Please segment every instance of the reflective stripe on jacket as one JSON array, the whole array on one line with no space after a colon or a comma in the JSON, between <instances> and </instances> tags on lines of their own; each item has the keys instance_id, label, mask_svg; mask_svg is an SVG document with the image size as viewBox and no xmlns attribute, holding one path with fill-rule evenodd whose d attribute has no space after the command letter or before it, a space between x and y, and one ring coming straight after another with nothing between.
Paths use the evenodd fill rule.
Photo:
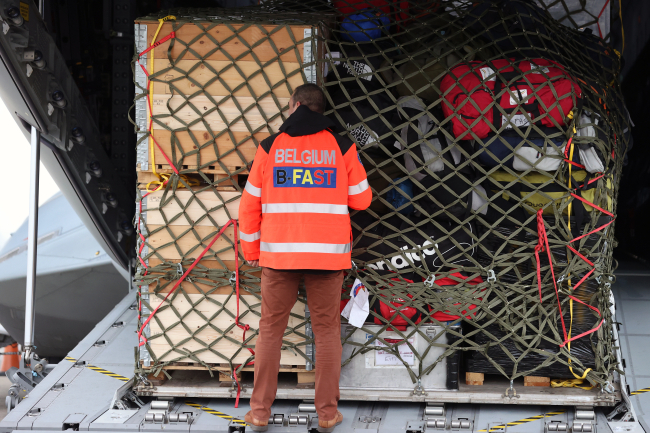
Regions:
<instances>
[{"instance_id":1,"label":"reflective stripe on jacket","mask_svg":"<svg viewBox=\"0 0 650 433\"><path fill-rule=\"evenodd\" d=\"M281 127L280 132L262 141L258 148L242 198L239 213L240 240L246 260L260 260L261 266L277 269L312 269L337 270L351 268L351 228L348 207L363 210L370 205L372 195L363 166L353 142L332 132L334 123L323 115L313 112L304 106L300 106Z\"/></svg>"}]
</instances>

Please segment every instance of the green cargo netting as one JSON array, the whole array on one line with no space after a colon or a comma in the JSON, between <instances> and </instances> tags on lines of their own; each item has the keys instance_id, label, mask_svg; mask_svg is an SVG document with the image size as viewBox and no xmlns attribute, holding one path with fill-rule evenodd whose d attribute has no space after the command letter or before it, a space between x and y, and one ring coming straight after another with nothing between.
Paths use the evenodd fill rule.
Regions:
<instances>
[{"instance_id":1,"label":"green cargo netting","mask_svg":"<svg viewBox=\"0 0 650 433\"><path fill-rule=\"evenodd\" d=\"M157 186L163 192L158 207L144 199L147 211L159 209L164 222L152 229L147 221L139 221L141 263L135 280L142 292L141 325L183 273L162 249L174 248L185 271L225 224L212 214L224 209L228 220L234 216L228 205L241 193L250 160L242 149L262 133L275 133L285 116L288 95L302 82L316 82L327 92L328 114L356 143L373 191L373 203L367 211L352 211L354 265L345 283L345 298L355 277L362 280L372 295L369 323L382 325L364 344L342 341L355 346L354 357L376 349L392 351L410 372L414 385L445 358L460 356L466 371L500 374L510 379L531 375L570 379L582 377L592 385L606 386L617 365L610 312L616 202L627 140L628 119L617 79L620 66L619 54L596 36L559 24L544 9L525 1L375 1L370 9L359 10L347 1L274 1L248 9L167 11L149 21L172 15L159 37L175 31L166 50L167 67L149 73L150 82L169 86L167 112L153 111L153 129L168 131L169 163L175 167ZM180 361L201 363L208 352L231 370L240 370L253 359L255 328L248 330L244 342L229 300L214 300L213 293L235 295L235 278L219 254L232 250L232 238L208 250L206 256L220 264L216 267L200 262L148 324L157 323L158 334L146 331L138 371L157 373L164 367ZM432 363L413 366L401 358L397 343L384 340L379 333L391 329L407 340L429 323L445 328L447 339L424 337L445 352ZM239 287L252 295L241 297L240 323L259 318L259 279L239 255ZM284 347L311 363L308 315L295 313ZM219 344L227 340L239 346L235 353L222 354ZM136 100L145 100L152 91L136 82ZM226 26L232 34L223 40L210 33L218 26ZM290 46L280 46L271 39L283 32L290 36ZM170 350L157 354L151 344L165 340ZM188 325L190 315L199 315L204 324L196 329ZM163 245L149 241L164 231L171 241ZM224 314L232 319L226 329L213 324ZM188 338L172 342L169 336L181 328ZM224 152L217 144L225 139L237 144ZM203 217L189 216L190 205L203 209ZM228 184L239 194L225 196L221 186ZM139 144L158 146L166 143L150 143L148 130ZM172 229L178 218L186 219L186 229ZM207 59L223 51L218 68ZM298 36L288 26L313 28ZM189 306L183 310L173 304L184 296ZM254 31L263 36L253 43L245 36ZM411 347L419 362L428 352ZM144 267L149 259L161 260L162 265ZM257 64L253 72L242 67L244 61ZM207 330L218 335L209 341L201 336ZM213 96L216 87L228 90L223 96ZM134 71L149 63L137 58ZM255 89L260 81L268 86L265 93ZM214 158L205 158L204 149L213 149ZM192 140L193 148L181 147L181 141ZM259 55L261 46L267 46L265 57ZM236 41L239 51L228 52ZM191 82L191 93L181 83ZM207 316L205 303L213 304Z\"/></svg>"}]
</instances>

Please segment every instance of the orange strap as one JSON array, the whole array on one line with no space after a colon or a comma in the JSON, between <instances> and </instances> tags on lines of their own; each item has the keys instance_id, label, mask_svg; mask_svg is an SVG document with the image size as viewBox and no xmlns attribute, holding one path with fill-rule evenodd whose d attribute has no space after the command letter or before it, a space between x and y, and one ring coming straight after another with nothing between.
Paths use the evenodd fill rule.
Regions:
<instances>
[{"instance_id":1,"label":"orange strap","mask_svg":"<svg viewBox=\"0 0 650 433\"><path fill-rule=\"evenodd\" d=\"M539 209L537 213L538 245L535 248L535 254L537 265L537 273L540 302L542 304L541 263L539 257L539 253L546 250L548 257L561 321L563 330L564 341L559 347L563 347L571 342L595 332L601 327L604 321L601 312L597 308L587 304L574 296L568 295L570 299L584 305L597 313L601 320L597 326L590 330L573 337L568 338L556 281L554 272L553 263L543 218L543 209ZM576 290L595 270L595 265L587 258L573 247L572 243L594 233L602 230L614 222L615 217L614 214L590 202L574 193L571 193L571 196L613 218L609 222L585 234L572 239L567 246L571 251L592 267L592 268L572 289L572 291Z\"/></svg>"}]
</instances>

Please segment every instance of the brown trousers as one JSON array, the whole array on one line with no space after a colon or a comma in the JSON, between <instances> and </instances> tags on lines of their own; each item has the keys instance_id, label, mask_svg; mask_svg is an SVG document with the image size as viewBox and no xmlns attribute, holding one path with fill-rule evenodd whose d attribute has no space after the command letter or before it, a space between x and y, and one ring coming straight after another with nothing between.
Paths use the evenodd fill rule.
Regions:
<instances>
[{"instance_id":1,"label":"brown trousers","mask_svg":"<svg viewBox=\"0 0 650 433\"><path fill-rule=\"evenodd\" d=\"M341 290L345 271L322 275L316 275L285 272L263 267L261 281L261 292L262 302L259 335L255 347L255 367L254 387L250 403L254 418L265 421L271 414L271 406L276 396L281 353L282 338L286 330L290 313L297 299L299 283L304 275L307 295L307 302L310 313L316 348L315 389L315 405L320 420L331 420L336 417L339 394L339 383L341 366L340 313Z\"/></svg>"}]
</instances>

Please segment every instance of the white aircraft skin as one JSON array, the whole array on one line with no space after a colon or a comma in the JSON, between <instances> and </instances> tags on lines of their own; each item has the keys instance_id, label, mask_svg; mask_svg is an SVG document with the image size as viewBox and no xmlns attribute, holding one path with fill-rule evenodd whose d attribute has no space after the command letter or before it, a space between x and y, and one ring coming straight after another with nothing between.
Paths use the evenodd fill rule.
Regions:
<instances>
[{"instance_id":1,"label":"white aircraft skin","mask_svg":"<svg viewBox=\"0 0 650 433\"><path fill-rule=\"evenodd\" d=\"M39 356L53 359L64 357L115 305L128 292L128 283L115 267L113 262L96 241L70 206L64 196L59 193L41 206L39 212L39 231L35 311L35 340ZM0 323L7 333L19 342L23 342L27 249L27 221L25 221L0 250Z\"/></svg>"}]
</instances>

